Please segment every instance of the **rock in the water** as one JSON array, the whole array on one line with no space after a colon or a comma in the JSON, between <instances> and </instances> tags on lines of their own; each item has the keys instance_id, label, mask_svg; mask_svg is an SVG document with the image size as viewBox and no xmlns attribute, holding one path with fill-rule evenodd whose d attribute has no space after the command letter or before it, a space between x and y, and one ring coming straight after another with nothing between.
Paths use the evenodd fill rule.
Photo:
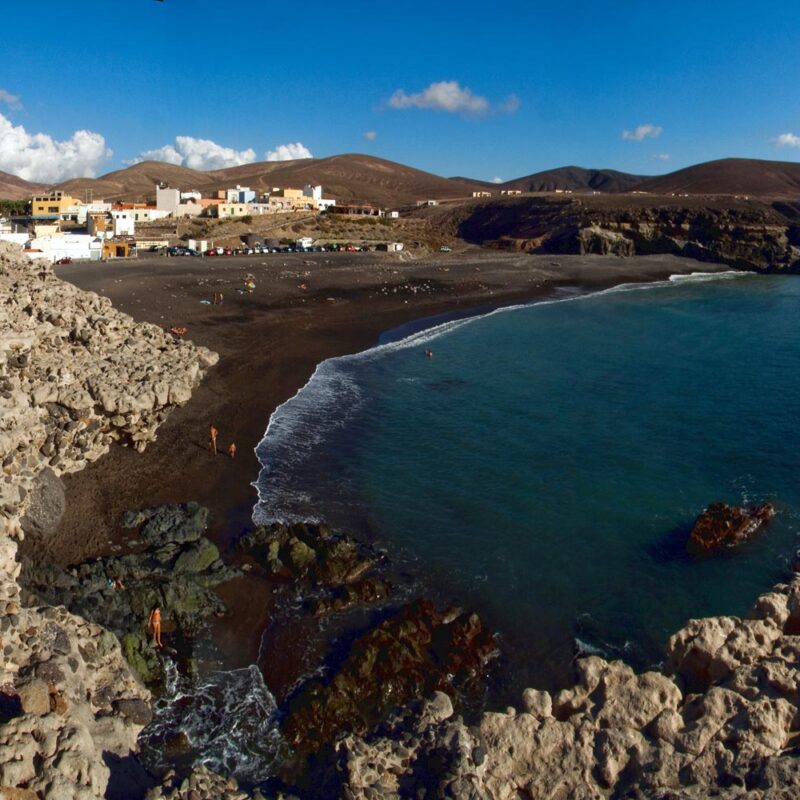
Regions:
<instances>
[{"instance_id":1,"label":"rock in the water","mask_svg":"<svg viewBox=\"0 0 800 800\"><path fill-rule=\"evenodd\" d=\"M769 502L751 508L731 506L724 503L715 503L708 507L697 519L691 533L688 545L690 551L701 553L738 546L751 538L776 515L775 509Z\"/></svg>"},{"instance_id":2,"label":"rock in the water","mask_svg":"<svg viewBox=\"0 0 800 800\"><path fill-rule=\"evenodd\" d=\"M438 612L429 600L419 600L402 609L399 613L354 641L346 658L330 680L308 682L291 701L284 728L287 740L301 752L310 752L344 732L365 733L377 724L395 706L438 690L452 694L472 689L482 682L485 665L499 653L494 637L484 629L476 615ZM444 698L437 694L437 702L444 706Z\"/></svg>"}]
</instances>

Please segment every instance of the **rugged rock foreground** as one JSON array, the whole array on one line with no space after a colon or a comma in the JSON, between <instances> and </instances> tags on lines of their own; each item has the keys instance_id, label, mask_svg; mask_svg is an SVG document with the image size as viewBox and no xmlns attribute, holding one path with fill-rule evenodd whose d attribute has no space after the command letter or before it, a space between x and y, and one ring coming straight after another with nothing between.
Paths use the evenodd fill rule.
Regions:
<instances>
[{"instance_id":1,"label":"rugged rock foreground","mask_svg":"<svg viewBox=\"0 0 800 800\"><path fill-rule=\"evenodd\" d=\"M128 668L115 635L68 612L62 607L22 607L17 579L20 568L15 556L25 528L44 535L53 513L45 499L57 475L77 470L104 454L114 440L143 450L171 408L186 402L207 368L217 362L215 353L176 340L153 325L139 324L113 309L109 301L58 280L43 262L31 263L18 248L0 242L0 454L3 476L0 486L0 797L7 787L21 787L42 798L93 798L105 796L112 760L128 757L149 714L149 694Z\"/></svg>"},{"instance_id":2,"label":"rugged rock foreground","mask_svg":"<svg viewBox=\"0 0 800 800\"><path fill-rule=\"evenodd\" d=\"M171 407L185 402L216 356L114 312L107 301L60 282L47 267L29 264L16 250L0 244L0 448L4 474L0 489L0 798L97 798L106 795L111 766L135 752L137 736L149 714L149 695L127 665L115 634L60 607L23 607L20 598L16 552L25 529L45 536L52 511L42 499L57 493L57 475L79 469L105 452L113 440L143 449ZM664 671L638 675L622 663L592 658L580 661L578 685L557 694L526 690L519 710L486 714L473 726L455 716L450 699L441 692L401 709L372 733L339 739L322 784L335 797L573 798L788 798L800 795L800 763L796 749L800 719L800 576L760 598L747 619L724 617L692 621L669 641ZM260 797L199 766L188 778L169 774L147 797L177 800ZM271 551L277 570L310 563L308 550L281 540ZM190 540L194 560L204 564L214 552L195 548Z\"/></svg>"}]
</instances>

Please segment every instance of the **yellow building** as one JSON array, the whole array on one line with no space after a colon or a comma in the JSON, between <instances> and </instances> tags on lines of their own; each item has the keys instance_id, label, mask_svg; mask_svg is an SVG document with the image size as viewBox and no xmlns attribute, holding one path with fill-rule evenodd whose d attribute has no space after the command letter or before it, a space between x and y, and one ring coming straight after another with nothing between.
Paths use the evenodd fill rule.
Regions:
<instances>
[{"instance_id":1,"label":"yellow building","mask_svg":"<svg viewBox=\"0 0 800 800\"><path fill-rule=\"evenodd\" d=\"M117 240L107 240L103 242L102 259L124 258L131 257L135 252L135 246L132 242Z\"/></svg>"},{"instance_id":2,"label":"yellow building","mask_svg":"<svg viewBox=\"0 0 800 800\"><path fill-rule=\"evenodd\" d=\"M290 210L295 211L312 209L316 210L317 204L313 198L305 195L303 189L283 188L275 188L270 192L269 199L270 204L278 206L283 210Z\"/></svg>"},{"instance_id":3,"label":"yellow building","mask_svg":"<svg viewBox=\"0 0 800 800\"><path fill-rule=\"evenodd\" d=\"M248 204L234 203L224 203L220 202L215 205L208 206L208 210L211 215L221 218L243 217L251 214L252 210Z\"/></svg>"},{"instance_id":4,"label":"yellow building","mask_svg":"<svg viewBox=\"0 0 800 800\"><path fill-rule=\"evenodd\" d=\"M52 215L64 216L74 211L80 203L78 199L71 196L60 191L54 191L47 195L33 196L31 203L31 212L32 216L54 216Z\"/></svg>"}]
</instances>

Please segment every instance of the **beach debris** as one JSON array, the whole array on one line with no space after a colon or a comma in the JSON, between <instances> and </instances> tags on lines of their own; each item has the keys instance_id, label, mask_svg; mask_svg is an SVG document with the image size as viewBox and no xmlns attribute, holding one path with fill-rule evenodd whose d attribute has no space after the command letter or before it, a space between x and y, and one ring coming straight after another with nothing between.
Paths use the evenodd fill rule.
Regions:
<instances>
[{"instance_id":1,"label":"beach debris","mask_svg":"<svg viewBox=\"0 0 800 800\"><path fill-rule=\"evenodd\" d=\"M181 326L172 326L168 328L168 332L176 336L183 336L187 334L188 328Z\"/></svg>"},{"instance_id":2,"label":"beach debris","mask_svg":"<svg viewBox=\"0 0 800 800\"><path fill-rule=\"evenodd\" d=\"M691 532L687 547L692 552L702 553L735 547L742 544L750 539L775 517L776 512L773 504L765 503L750 507L738 507L719 502L711 505L698 517Z\"/></svg>"}]
</instances>

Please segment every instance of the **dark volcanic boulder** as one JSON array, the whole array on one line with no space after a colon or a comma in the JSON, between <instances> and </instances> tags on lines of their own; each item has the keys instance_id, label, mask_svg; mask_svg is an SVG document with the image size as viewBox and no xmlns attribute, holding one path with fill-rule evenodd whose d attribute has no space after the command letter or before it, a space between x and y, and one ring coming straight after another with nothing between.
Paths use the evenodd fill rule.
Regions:
<instances>
[{"instance_id":1,"label":"dark volcanic boulder","mask_svg":"<svg viewBox=\"0 0 800 800\"><path fill-rule=\"evenodd\" d=\"M30 501L25 516L21 521L23 529L27 535L38 536L43 540L57 530L66 508L65 490L62 482L52 469L48 467L38 474L31 489Z\"/></svg>"},{"instance_id":2,"label":"dark volcanic boulder","mask_svg":"<svg viewBox=\"0 0 800 800\"><path fill-rule=\"evenodd\" d=\"M732 506L724 503L715 503L708 507L697 519L691 533L688 545L690 552L704 553L737 546L747 541L775 516L775 509L771 504L766 503L748 508Z\"/></svg>"},{"instance_id":3,"label":"dark volcanic boulder","mask_svg":"<svg viewBox=\"0 0 800 800\"><path fill-rule=\"evenodd\" d=\"M167 541L174 543L194 542L204 536L208 526L209 510L194 502L183 504L172 504L136 511L127 512L123 517L122 527L137 528L141 526L140 536L149 545L157 545Z\"/></svg>"},{"instance_id":4,"label":"dark volcanic boulder","mask_svg":"<svg viewBox=\"0 0 800 800\"><path fill-rule=\"evenodd\" d=\"M498 655L496 640L482 625L476 614L464 614L457 610L438 612L429 600L423 599L406 606L397 614L354 641L344 661L328 679L310 681L290 700L284 730L287 740L300 754L313 752L345 732L365 733L380 723L393 708L438 690L454 695L474 691L482 684L487 663Z\"/></svg>"}]
</instances>

